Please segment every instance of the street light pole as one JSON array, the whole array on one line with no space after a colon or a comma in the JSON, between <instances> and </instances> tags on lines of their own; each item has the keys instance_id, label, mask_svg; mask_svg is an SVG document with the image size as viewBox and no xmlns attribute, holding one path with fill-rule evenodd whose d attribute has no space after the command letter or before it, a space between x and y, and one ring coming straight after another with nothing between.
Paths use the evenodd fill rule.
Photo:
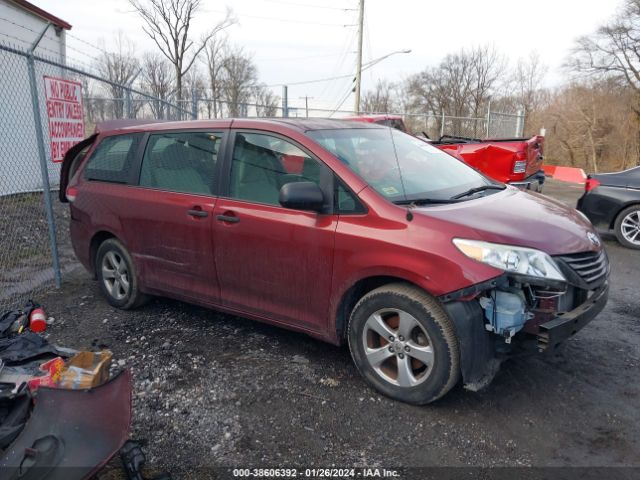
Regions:
<instances>
[{"instance_id":1,"label":"street light pole","mask_svg":"<svg viewBox=\"0 0 640 480\"><path fill-rule=\"evenodd\" d=\"M361 84L362 62L363 27L364 15L364 0L360 0L359 3L358 37L357 63L356 66L355 89L355 96L354 111L356 115L360 113L360 104Z\"/></svg>"},{"instance_id":2,"label":"street light pole","mask_svg":"<svg viewBox=\"0 0 640 480\"><path fill-rule=\"evenodd\" d=\"M360 95L361 73L362 71L370 68L384 60L389 57L396 54L406 54L411 52L411 49L405 49L392 52L376 59L370 61L364 64L364 67L359 61L358 66L358 70L355 79L356 84L355 87L355 99L354 110L355 114L360 114Z\"/></svg>"}]
</instances>

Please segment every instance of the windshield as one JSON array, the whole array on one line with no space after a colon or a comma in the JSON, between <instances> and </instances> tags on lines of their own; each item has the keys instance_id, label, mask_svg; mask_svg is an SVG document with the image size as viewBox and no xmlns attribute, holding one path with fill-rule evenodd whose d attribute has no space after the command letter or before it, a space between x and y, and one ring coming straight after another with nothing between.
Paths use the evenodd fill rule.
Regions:
<instances>
[{"instance_id":1,"label":"windshield","mask_svg":"<svg viewBox=\"0 0 640 480\"><path fill-rule=\"evenodd\" d=\"M422 200L447 201L472 189L496 185L488 179L459 160L419 139L394 129L351 129L319 130L307 132L309 136L347 165L373 188L392 202L403 203ZM485 194L495 193L496 190L485 190Z\"/></svg>"}]
</instances>

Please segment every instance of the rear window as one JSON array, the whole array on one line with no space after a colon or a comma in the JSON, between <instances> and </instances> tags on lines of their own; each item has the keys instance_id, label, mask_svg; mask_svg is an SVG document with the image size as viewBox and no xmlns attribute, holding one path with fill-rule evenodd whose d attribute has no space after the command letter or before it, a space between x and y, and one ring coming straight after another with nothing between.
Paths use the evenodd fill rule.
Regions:
<instances>
[{"instance_id":1,"label":"rear window","mask_svg":"<svg viewBox=\"0 0 640 480\"><path fill-rule=\"evenodd\" d=\"M102 141L96 148L89 160L85 172L85 178L89 180L94 180L117 183L125 183L129 180L132 165L137 150L144 133L136 133L106 137Z\"/></svg>"}]
</instances>

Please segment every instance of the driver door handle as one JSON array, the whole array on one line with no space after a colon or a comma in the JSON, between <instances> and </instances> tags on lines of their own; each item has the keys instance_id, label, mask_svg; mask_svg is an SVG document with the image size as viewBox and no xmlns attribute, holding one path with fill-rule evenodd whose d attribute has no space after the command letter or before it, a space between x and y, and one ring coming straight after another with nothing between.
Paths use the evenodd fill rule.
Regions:
<instances>
[{"instance_id":1,"label":"driver door handle","mask_svg":"<svg viewBox=\"0 0 640 480\"><path fill-rule=\"evenodd\" d=\"M189 209L191 210L187 210L187 214L194 217L206 217L208 216L208 212L202 210L196 209Z\"/></svg>"},{"instance_id":2,"label":"driver door handle","mask_svg":"<svg viewBox=\"0 0 640 480\"><path fill-rule=\"evenodd\" d=\"M238 223L240 220L240 218L236 216L223 215L219 215L215 218L221 222L234 223Z\"/></svg>"}]
</instances>

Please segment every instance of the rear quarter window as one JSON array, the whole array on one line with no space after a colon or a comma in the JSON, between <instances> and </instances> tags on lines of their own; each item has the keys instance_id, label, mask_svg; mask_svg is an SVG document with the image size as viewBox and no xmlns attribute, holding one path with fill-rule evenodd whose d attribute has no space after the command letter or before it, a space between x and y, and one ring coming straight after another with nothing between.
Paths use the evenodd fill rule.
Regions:
<instances>
[{"instance_id":1,"label":"rear quarter window","mask_svg":"<svg viewBox=\"0 0 640 480\"><path fill-rule=\"evenodd\" d=\"M130 177L131 170L138 147L144 134L142 133L117 135L104 138L96 148L89 159L85 172L85 179L92 180L117 183L127 183Z\"/></svg>"}]
</instances>

